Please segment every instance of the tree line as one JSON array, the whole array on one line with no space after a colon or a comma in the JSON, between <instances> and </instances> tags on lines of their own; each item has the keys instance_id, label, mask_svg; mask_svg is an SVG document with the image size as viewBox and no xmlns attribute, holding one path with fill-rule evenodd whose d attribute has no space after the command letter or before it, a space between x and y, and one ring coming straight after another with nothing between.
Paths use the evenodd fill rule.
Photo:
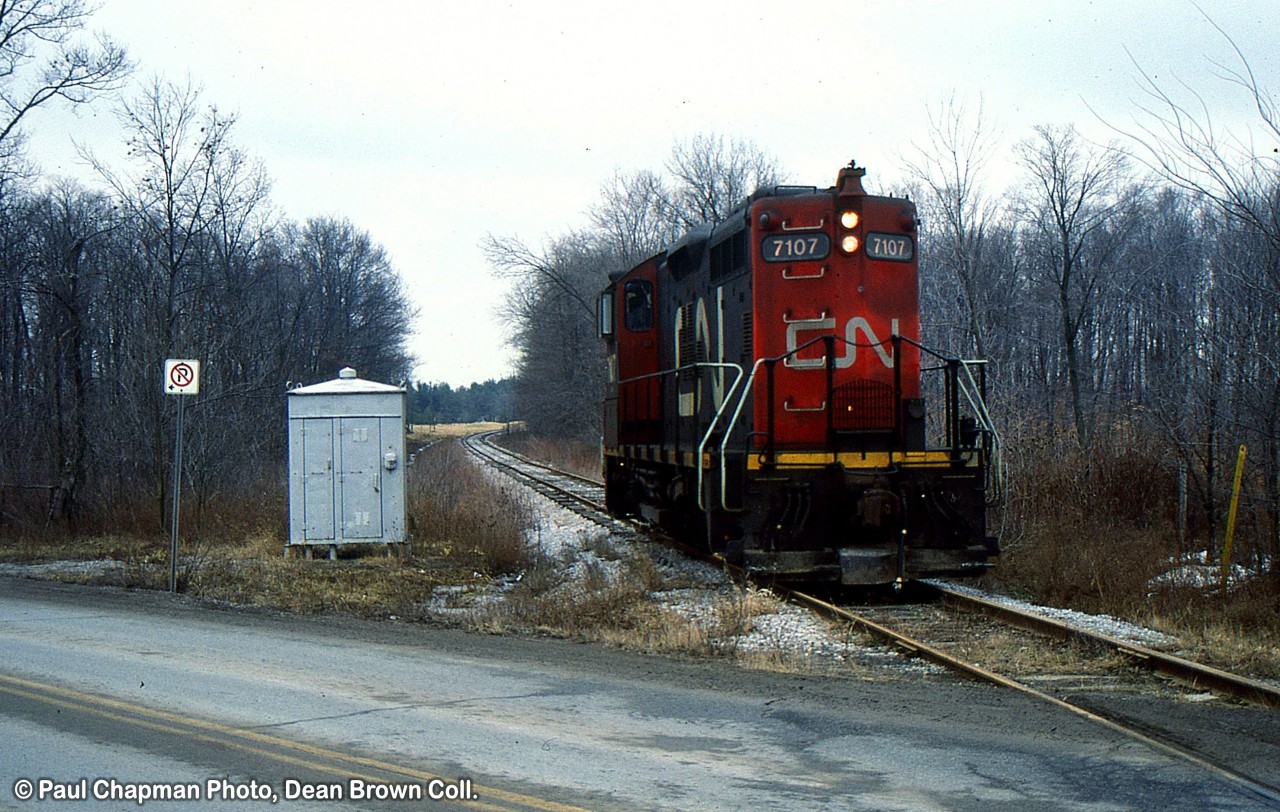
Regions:
<instances>
[{"instance_id":1,"label":"tree line","mask_svg":"<svg viewBox=\"0 0 1280 812\"><path fill-rule=\"evenodd\" d=\"M90 532L156 530L165 515L175 407L160 385L165 358L202 359L200 395L188 404L184 474L193 492L193 512L260 501L264 490L283 491L286 385L331 379L348 364L370 379L404 381L412 365L406 349L412 307L387 254L368 234L340 216L292 222L272 210L267 172L235 143L236 118L203 101L198 87L158 79L132 92L121 91L132 67L121 47L101 39L93 46L76 44L89 12L79 0L28 0L0 6L0 91L9 119L0 126L0 532L21 534L50 529ZM23 159L18 99L87 102L95 94L110 94L125 134L123 166L83 152L101 182L94 187L43 178ZM59 79L52 68L85 65L71 78ZM30 86L47 83L42 95Z\"/></svg>"},{"instance_id":2,"label":"tree line","mask_svg":"<svg viewBox=\"0 0 1280 812\"><path fill-rule=\"evenodd\" d=\"M468 386L453 387L447 383L417 382L410 386L408 395L409 422L417 424L468 423L477 422L505 422L514 419L515 413L511 390L511 379L504 379L473 383Z\"/></svg>"},{"instance_id":3,"label":"tree line","mask_svg":"<svg viewBox=\"0 0 1280 812\"><path fill-rule=\"evenodd\" d=\"M1151 125L1108 144L1090 143L1072 126L1040 126L1013 147L1022 180L1010 193L994 196L983 185L981 175L994 150L980 107L972 112L953 101L938 108L929 140L909 169L926 219L921 239L922 309L931 341L989 359L997 405L1010 434L1023 446L1022 455L1054 453L1098 478L1104 462L1122 457L1145 460L1145 481L1116 482L1099 510L1172 512L1181 542L1217 548L1240 445L1250 449L1243 513L1260 545L1254 564L1274 566L1280 547L1280 336L1280 168L1273 154L1256 154L1248 144L1220 140L1210 124L1149 81ZM1242 73L1235 77L1245 102L1261 112L1260 126L1268 138L1280 137L1271 100ZM1095 483L1059 497L1087 500L1101 495Z\"/></svg>"},{"instance_id":4,"label":"tree line","mask_svg":"<svg viewBox=\"0 0 1280 812\"><path fill-rule=\"evenodd\" d=\"M1012 476L1024 480L1006 505L1006 544L1017 544L1032 473L1056 464L1055 481L1074 483L1052 498L1083 503L1085 508L1178 525L1180 541L1219 544L1238 446L1248 444L1250 464L1242 513L1259 543L1259 567L1280 555L1280 171L1276 150L1255 152L1247 142L1223 141L1200 107L1190 109L1148 79L1147 126L1105 144L1090 142L1072 125L1037 126L1004 156L982 109L951 100L933 110L931 131L912 149L894 192L911 196L919 205L922 336L926 344L967 358L987 358L992 406L1005 433ZM620 174L605 184L584 225L536 249L511 236L490 236L486 246L493 268L516 281L506 306L520 354L513 388L532 430L587 439L597 437L606 369L595 331L594 301L609 276L660 250L692 224L721 218L747 194L784 176L778 162L751 144L707 134L676 144L664 169ZM1241 68L1227 76L1243 104L1258 111L1263 136L1280 144L1276 102L1258 85L1241 56ZM1020 175L1011 189L995 190L988 180L993 161L1009 157ZM1126 480L1120 471L1144 471L1143 481Z\"/></svg>"}]
</instances>

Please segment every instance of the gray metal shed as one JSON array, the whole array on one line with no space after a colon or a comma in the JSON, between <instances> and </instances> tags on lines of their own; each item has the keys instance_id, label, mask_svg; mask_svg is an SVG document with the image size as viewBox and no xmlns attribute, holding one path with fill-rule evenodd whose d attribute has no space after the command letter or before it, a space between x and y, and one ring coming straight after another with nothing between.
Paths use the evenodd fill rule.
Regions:
<instances>
[{"instance_id":1,"label":"gray metal shed","mask_svg":"<svg viewBox=\"0 0 1280 812\"><path fill-rule=\"evenodd\" d=\"M314 546L328 547L329 558L335 558L338 544L370 543L397 544L406 542L405 462L406 389L359 379L351 367L341 370L337 379L288 391L290 535L285 551L303 549L309 557Z\"/></svg>"}]
</instances>

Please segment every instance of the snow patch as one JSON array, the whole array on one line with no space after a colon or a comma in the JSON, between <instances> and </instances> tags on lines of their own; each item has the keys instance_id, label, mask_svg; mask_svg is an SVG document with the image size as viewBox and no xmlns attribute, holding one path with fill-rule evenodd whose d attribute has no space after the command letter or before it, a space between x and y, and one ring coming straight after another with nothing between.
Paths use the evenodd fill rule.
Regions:
<instances>
[{"instance_id":1,"label":"snow patch","mask_svg":"<svg viewBox=\"0 0 1280 812\"><path fill-rule=\"evenodd\" d=\"M66 560L42 563L20 564L0 563L0 575L43 577L51 575L68 575L101 576L124 572L125 565L123 561L103 559L83 561Z\"/></svg>"},{"instance_id":2,"label":"snow patch","mask_svg":"<svg viewBox=\"0 0 1280 812\"><path fill-rule=\"evenodd\" d=\"M1148 587L1153 589L1165 586L1183 587L1204 590L1212 594L1218 592L1222 588L1221 566L1218 560L1207 551L1199 551L1185 554L1168 562L1169 570L1148 581ZM1257 576L1258 572L1264 572L1270 569L1270 560L1262 559L1256 568L1249 568L1237 563L1230 565L1228 569L1228 591L1245 583Z\"/></svg>"}]
</instances>

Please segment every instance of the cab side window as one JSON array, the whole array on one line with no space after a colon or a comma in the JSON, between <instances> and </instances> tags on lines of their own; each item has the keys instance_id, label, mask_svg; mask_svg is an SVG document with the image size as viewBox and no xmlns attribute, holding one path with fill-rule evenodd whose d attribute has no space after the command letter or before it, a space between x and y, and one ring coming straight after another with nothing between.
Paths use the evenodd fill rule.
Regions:
<instances>
[{"instance_id":1,"label":"cab side window","mask_svg":"<svg viewBox=\"0 0 1280 812\"><path fill-rule=\"evenodd\" d=\"M650 330L654 325L653 302L653 287L651 282L647 280L631 280L624 285L624 308L625 326L629 331L638 332Z\"/></svg>"}]
</instances>

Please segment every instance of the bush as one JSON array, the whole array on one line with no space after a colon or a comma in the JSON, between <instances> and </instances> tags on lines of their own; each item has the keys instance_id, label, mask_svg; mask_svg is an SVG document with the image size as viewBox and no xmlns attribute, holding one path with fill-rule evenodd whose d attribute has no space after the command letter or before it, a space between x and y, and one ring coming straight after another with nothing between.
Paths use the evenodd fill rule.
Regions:
<instances>
[{"instance_id":1,"label":"bush","mask_svg":"<svg viewBox=\"0 0 1280 812\"><path fill-rule=\"evenodd\" d=\"M525 529L532 525L531 507L516 485L488 473L478 466L467 464L464 450L456 439L446 439L431 445L417 455L408 480L408 509L414 545L468 567L490 576L521 571L529 567L532 559L525 537Z\"/></svg>"},{"instance_id":2,"label":"bush","mask_svg":"<svg viewBox=\"0 0 1280 812\"><path fill-rule=\"evenodd\" d=\"M1177 524L1177 465L1172 452L1163 452L1159 440L1130 432L1086 455L1072 439L1058 435L1046 427L1022 428L1025 437L1005 440L1010 454L1010 494L999 515L1005 551L996 569L984 579L990 588L1051 605L1109 614L1156 627L1178 637L1199 656L1227 667L1237 665L1258 674L1280 674L1280 576L1260 574L1223 595L1210 557L1207 583L1193 584L1162 577L1178 567L1188 549L1214 552L1220 539L1206 539L1207 522L1192 500L1189 540L1180 539ZM1259 561L1264 520L1238 524L1234 561Z\"/></svg>"}]
</instances>

